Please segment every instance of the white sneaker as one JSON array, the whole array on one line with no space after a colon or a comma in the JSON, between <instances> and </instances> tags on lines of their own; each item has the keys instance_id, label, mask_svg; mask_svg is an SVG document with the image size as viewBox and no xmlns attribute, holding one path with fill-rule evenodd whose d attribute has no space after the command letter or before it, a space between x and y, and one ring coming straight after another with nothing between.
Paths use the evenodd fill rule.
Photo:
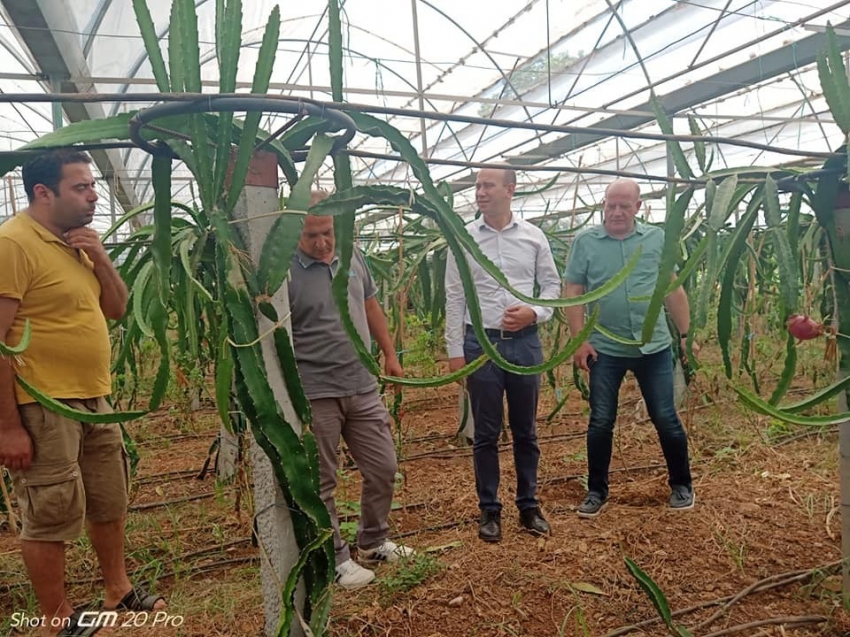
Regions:
<instances>
[{"instance_id":1,"label":"white sneaker","mask_svg":"<svg viewBox=\"0 0 850 637\"><path fill-rule=\"evenodd\" d=\"M393 562L402 558L406 558L416 554L413 549L402 545L398 545L393 542L385 539L384 542L375 548L367 549L358 548L358 554L362 562L371 564L383 562Z\"/></svg>"},{"instance_id":2,"label":"white sneaker","mask_svg":"<svg viewBox=\"0 0 850 637\"><path fill-rule=\"evenodd\" d=\"M371 570L364 568L352 559L347 560L335 568L336 573L335 582L343 588L350 590L356 589L370 584L375 578L375 573Z\"/></svg>"}]
</instances>

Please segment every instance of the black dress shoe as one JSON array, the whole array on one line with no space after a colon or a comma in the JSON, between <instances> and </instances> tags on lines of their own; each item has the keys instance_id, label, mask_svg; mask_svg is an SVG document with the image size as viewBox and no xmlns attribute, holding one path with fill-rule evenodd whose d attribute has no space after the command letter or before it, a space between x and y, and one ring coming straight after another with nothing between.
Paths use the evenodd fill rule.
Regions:
<instances>
[{"instance_id":1,"label":"black dress shoe","mask_svg":"<svg viewBox=\"0 0 850 637\"><path fill-rule=\"evenodd\" d=\"M520 511L520 523L523 528L536 535L551 535L551 530L550 526L542 515L539 507L533 507Z\"/></svg>"},{"instance_id":2,"label":"black dress shoe","mask_svg":"<svg viewBox=\"0 0 850 637\"><path fill-rule=\"evenodd\" d=\"M482 510L479 525L479 538L484 541L493 543L500 542L502 537L501 530L501 516L499 511L494 511Z\"/></svg>"}]
</instances>

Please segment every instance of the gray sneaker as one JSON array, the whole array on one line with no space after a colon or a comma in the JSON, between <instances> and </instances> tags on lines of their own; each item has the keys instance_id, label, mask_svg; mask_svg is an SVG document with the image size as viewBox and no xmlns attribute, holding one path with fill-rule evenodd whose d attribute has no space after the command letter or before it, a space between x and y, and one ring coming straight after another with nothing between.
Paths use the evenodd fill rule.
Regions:
<instances>
[{"instance_id":1,"label":"gray sneaker","mask_svg":"<svg viewBox=\"0 0 850 637\"><path fill-rule=\"evenodd\" d=\"M607 497L597 492L589 492L578 507L577 512L579 517L591 519L598 517L602 511L607 507Z\"/></svg>"},{"instance_id":2,"label":"gray sneaker","mask_svg":"<svg viewBox=\"0 0 850 637\"><path fill-rule=\"evenodd\" d=\"M670 509L679 511L693 509L695 502L695 495L692 487L678 485L673 487L668 501L668 505Z\"/></svg>"}]
</instances>

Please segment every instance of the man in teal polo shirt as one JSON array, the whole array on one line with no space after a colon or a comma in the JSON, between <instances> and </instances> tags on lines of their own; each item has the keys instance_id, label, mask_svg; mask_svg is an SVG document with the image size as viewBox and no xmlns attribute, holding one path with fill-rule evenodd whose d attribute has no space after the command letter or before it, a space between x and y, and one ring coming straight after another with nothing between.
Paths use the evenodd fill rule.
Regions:
<instances>
[{"instance_id":1,"label":"man in teal polo shirt","mask_svg":"<svg viewBox=\"0 0 850 637\"><path fill-rule=\"evenodd\" d=\"M668 507L677 510L691 509L695 502L689 465L687 437L674 407L672 338L665 319L660 315L654 328L651 340L641 346L618 343L596 330L574 355L575 364L589 373L590 399L590 417L587 435L588 493L577 509L579 517L594 518L605 508L608 498L608 475L620 386L627 370L634 373L659 438L667 465L671 490ZM597 302L599 313L599 324L609 332L628 340L640 341L649 302L634 299L650 296L655 288L663 250L664 234L661 229L634 221L641 204L639 186L633 180L619 179L608 186L603 203L603 224L580 232L573 241L565 274L565 297L575 297L600 287L622 269L635 251L641 248L641 258L625 283ZM675 324L683 345L689 328L689 306L685 290L680 286L666 297L665 305ZM574 306L566 310L571 331L574 335L582 329L585 319L585 306Z\"/></svg>"}]
</instances>

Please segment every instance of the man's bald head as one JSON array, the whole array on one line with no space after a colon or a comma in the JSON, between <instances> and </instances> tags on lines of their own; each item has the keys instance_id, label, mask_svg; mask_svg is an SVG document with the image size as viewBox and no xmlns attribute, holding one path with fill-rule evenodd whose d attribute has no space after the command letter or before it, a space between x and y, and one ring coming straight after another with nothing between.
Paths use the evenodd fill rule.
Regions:
<instances>
[{"instance_id":1,"label":"man's bald head","mask_svg":"<svg viewBox=\"0 0 850 637\"><path fill-rule=\"evenodd\" d=\"M298 247L307 255L319 261L330 263L335 254L334 217L329 215L321 215L307 214L304 218L304 223ZM323 190L311 190L310 208L328 197L329 193Z\"/></svg>"},{"instance_id":2,"label":"man's bald head","mask_svg":"<svg viewBox=\"0 0 850 637\"><path fill-rule=\"evenodd\" d=\"M506 165L504 168L484 168L478 172L476 180L476 202L482 214L486 217L493 215L506 215L510 217L510 205L516 186L516 170Z\"/></svg>"},{"instance_id":3,"label":"man's bald head","mask_svg":"<svg viewBox=\"0 0 850 637\"><path fill-rule=\"evenodd\" d=\"M329 197L331 195L327 191L320 189L315 189L311 191L311 196L309 206L311 207L315 205L321 201Z\"/></svg>"},{"instance_id":4,"label":"man's bald head","mask_svg":"<svg viewBox=\"0 0 850 637\"><path fill-rule=\"evenodd\" d=\"M609 184L605 191L605 198L607 199L611 191L625 194L629 194L639 201L640 199L640 188L637 182L631 179L624 178L620 178Z\"/></svg>"},{"instance_id":5,"label":"man's bald head","mask_svg":"<svg viewBox=\"0 0 850 637\"><path fill-rule=\"evenodd\" d=\"M639 185L632 179L617 179L606 188L603 204L604 226L610 237L622 239L628 236L635 230L635 218L641 205Z\"/></svg>"}]
</instances>

